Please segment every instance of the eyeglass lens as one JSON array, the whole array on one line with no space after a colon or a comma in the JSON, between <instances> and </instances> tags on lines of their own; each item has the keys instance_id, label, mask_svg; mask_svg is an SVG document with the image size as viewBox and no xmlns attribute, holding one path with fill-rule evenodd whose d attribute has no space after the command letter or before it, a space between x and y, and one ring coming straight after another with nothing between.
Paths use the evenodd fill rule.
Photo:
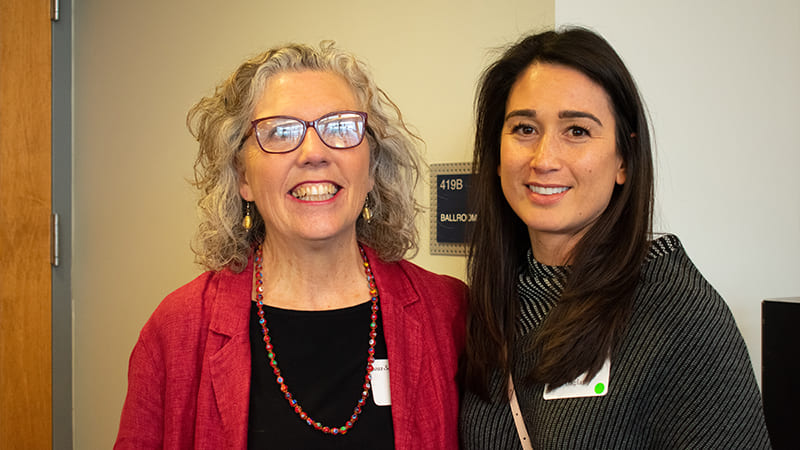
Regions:
<instances>
[{"instance_id":1,"label":"eyeglass lens","mask_svg":"<svg viewBox=\"0 0 800 450\"><path fill-rule=\"evenodd\" d=\"M351 148L360 144L364 137L365 120L362 115L350 112L336 112L325 115L312 122L306 122L299 119L288 117L273 117L256 122L256 136L261 147L268 152L288 152L300 147L304 138L308 127L313 127L324 144L331 148L342 149Z\"/></svg>"}]
</instances>

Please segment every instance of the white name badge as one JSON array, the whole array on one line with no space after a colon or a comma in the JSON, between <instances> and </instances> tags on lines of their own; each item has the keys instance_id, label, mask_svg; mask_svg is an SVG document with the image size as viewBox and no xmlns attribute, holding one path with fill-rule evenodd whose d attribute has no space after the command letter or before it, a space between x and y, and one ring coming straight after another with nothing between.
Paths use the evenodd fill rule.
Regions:
<instances>
[{"instance_id":1,"label":"white name badge","mask_svg":"<svg viewBox=\"0 0 800 450\"><path fill-rule=\"evenodd\" d=\"M372 390L372 395L374 402L377 406L387 406L391 405L389 375L389 368L388 359L376 359L373 364L373 369L370 375Z\"/></svg>"},{"instance_id":2,"label":"white name badge","mask_svg":"<svg viewBox=\"0 0 800 450\"><path fill-rule=\"evenodd\" d=\"M586 397L594 397L605 396L608 392L609 388L610 370L610 359L606 359L605 363L595 377L587 382L583 382L586 376L585 373L572 382L551 390L548 385L545 385L543 396L545 400Z\"/></svg>"}]
</instances>

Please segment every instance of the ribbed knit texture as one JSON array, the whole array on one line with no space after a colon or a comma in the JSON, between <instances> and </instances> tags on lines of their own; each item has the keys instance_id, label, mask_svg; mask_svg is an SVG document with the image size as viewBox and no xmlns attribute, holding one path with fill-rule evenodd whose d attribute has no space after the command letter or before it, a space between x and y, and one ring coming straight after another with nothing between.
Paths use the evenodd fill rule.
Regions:
<instances>
[{"instance_id":1,"label":"ribbed knit texture","mask_svg":"<svg viewBox=\"0 0 800 450\"><path fill-rule=\"evenodd\" d=\"M746 347L732 315L724 301L693 265L675 236L667 235L653 241L636 291L633 311L619 350L612 359L607 396L543 400L544 385L523 383L523 377L536 361L523 350L550 309L557 303L563 288L561 281L565 268L541 265L528 252L528 264L519 277L518 290L521 304L518 330L523 337L515 351L521 361L514 369L514 380L520 405L533 446L537 449L761 449L770 448L760 397ZM490 390L496 394L492 402L486 403L470 392L464 394L460 422L462 449L521 449L508 403L502 394L505 381L496 372L490 379Z\"/></svg>"}]
</instances>

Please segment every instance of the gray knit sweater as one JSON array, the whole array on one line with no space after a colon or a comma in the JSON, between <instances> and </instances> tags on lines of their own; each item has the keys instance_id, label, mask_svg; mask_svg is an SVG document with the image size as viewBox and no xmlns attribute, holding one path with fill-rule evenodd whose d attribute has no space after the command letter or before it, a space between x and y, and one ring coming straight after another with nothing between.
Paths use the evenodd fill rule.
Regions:
<instances>
[{"instance_id":1,"label":"gray knit sweater","mask_svg":"<svg viewBox=\"0 0 800 450\"><path fill-rule=\"evenodd\" d=\"M513 370L518 399L533 446L538 449L770 449L759 392L744 341L725 302L693 265L676 236L666 235L653 242L642 272L642 281L637 288L631 319L619 350L612 359L606 396L543 400L544 385L525 385L521 377L533 364L532 358L523 354L519 365ZM461 445L465 449L521 449L508 403L498 395L489 404L468 391L463 398L460 422ZM529 339L559 297L563 287L559 280L565 269L539 264L528 252L528 265L520 275L518 285L521 307L518 330ZM505 382L497 373L489 380L492 392L500 393ZM520 355L523 351L521 347L514 350Z\"/></svg>"}]
</instances>

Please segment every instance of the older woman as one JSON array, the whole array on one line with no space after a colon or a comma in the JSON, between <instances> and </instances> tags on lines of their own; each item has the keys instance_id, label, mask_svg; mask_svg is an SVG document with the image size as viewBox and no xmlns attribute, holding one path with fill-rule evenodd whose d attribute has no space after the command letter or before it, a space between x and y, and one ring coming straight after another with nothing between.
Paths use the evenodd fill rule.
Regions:
<instances>
[{"instance_id":1,"label":"older woman","mask_svg":"<svg viewBox=\"0 0 800 450\"><path fill-rule=\"evenodd\" d=\"M576 28L530 35L513 45L484 74L478 93L475 154L478 223L472 238L468 272L470 287L464 379L466 388L460 422L462 443L465 449L510 448L596 449L603 448L769 448L758 388L745 345L726 303L699 273L674 235L652 237L653 167L647 119L635 83L618 55L603 38L588 30Z\"/></svg>"},{"instance_id":2,"label":"older woman","mask_svg":"<svg viewBox=\"0 0 800 450\"><path fill-rule=\"evenodd\" d=\"M128 394L122 414L116 448L235 448L457 448L458 393L454 381L457 356L463 345L464 284L452 278L433 274L401 259L416 246L414 186L419 166L414 136L408 131L396 106L374 83L362 62L326 43L318 49L298 44L272 49L242 64L210 97L202 99L189 113L188 124L201 145L195 167L202 219L194 251L208 271L166 297L144 327L130 359Z\"/></svg>"}]
</instances>

